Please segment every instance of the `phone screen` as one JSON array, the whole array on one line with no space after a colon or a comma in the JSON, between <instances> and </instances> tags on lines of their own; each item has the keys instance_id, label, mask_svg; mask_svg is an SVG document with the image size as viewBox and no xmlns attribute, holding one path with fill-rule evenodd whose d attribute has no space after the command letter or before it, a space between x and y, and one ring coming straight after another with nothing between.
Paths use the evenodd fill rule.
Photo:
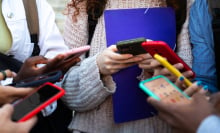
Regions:
<instances>
[{"instance_id":1,"label":"phone screen","mask_svg":"<svg viewBox=\"0 0 220 133\"><path fill-rule=\"evenodd\" d=\"M148 89L158 97L162 100L166 102L174 103L181 102L179 101L183 102L187 102L189 100L186 95L187 94L184 94L174 86L163 78L157 78L155 79L144 83L144 86Z\"/></svg>"},{"instance_id":2,"label":"phone screen","mask_svg":"<svg viewBox=\"0 0 220 133\"><path fill-rule=\"evenodd\" d=\"M49 85L45 85L29 96L28 96L23 99L16 101L16 103L14 103L14 112L12 118L12 120L17 121L24 117L26 115L30 112L32 111L41 105L52 97L59 93L61 91L58 89L54 88L54 87Z\"/></svg>"}]
</instances>

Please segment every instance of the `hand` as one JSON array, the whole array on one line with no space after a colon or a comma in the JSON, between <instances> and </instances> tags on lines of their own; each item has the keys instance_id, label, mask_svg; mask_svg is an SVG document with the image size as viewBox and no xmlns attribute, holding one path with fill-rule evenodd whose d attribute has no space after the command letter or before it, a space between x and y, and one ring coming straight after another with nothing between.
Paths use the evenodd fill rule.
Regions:
<instances>
[{"instance_id":1,"label":"hand","mask_svg":"<svg viewBox=\"0 0 220 133\"><path fill-rule=\"evenodd\" d=\"M134 56L130 54L121 54L115 53L118 51L115 45L112 45L106 49L100 54L98 55L96 60L101 74L106 75L110 75L115 73L123 69L131 66L138 63L135 62L138 62L142 60L142 58L137 56Z\"/></svg>"},{"instance_id":2,"label":"hand","mask_svg":"<svg viewBox=\"0 0 220 133\"><path fill-rule=\"evenodd\" d=\"M181 130L188 133L195 133L202 120L211 114L212 114L214 109L213 108L212 104L209 103L205 95L198 93L197 93L192 96L191 100L189 100L189 103L176 103L174 104L170 103L166 103L162 101L158 101L152 98L148 98L148 102L154 106L158 111L159 115L159 117L165 121L169 124L176 129Z\"/></svg>"},{"instance_id":3,"label":"hand","mask_svg":"<svg viewBox=\"0 0 220 133\"><path fill-rule=\"evenodd\" d=\"M17 88L9 86L0 86L0 105L7 103L10 103L16 100L25 96L30 93L33 89L31 88Z\"/></svg>"},{"instance_id":4,"label":"hand","mask_svg":"<svg viewBox=\"0 0 220 133\"><path fill-rule=\"evenodd\" d=\"M65 55L61 54L60 54L55 57L56 58L50 59L48 59L42 56L37 56L28 58L24 63L21 68L17 75L14 79L15 82L31 77L32 77L44 74L54 71L58 70L62 70L62 71L64 74L67 70L81 60L78 58L71 59L73 58L71 58L67 60L65 60ZM45 64L44 66L40 67L37 66L40 64Z\"/></svg>"},{"instance_id":5,"label":"hand","mask_svg":"<svg viewBox=\"0 0 220 133\"><path fill-rule=\"evenodd\" d=\"M16 123L18 122L13 122L11 119L11 118L13 111L13 106L8 104L6 105L5 105L1 108L0 109L0 117L1 115L0 124L0 132L3 133L28 133L34 125L36 123L37 119L38 118L34 117L24 122Z\"/></svg>"},{"instance_id":6,"label":"hand","mask_svg":"<svg viewBox=\"0 0 220 133\"><path fill-rule=\"evenodd\" d=\"M216 113L219 115L220 115L220 92L219 92L212 94L210 97L210 101L213 105L215 108Z\"/></svg>"},{"instance_id":7,"label":"hand","mask_svg":"<svg viewBox=\"0 0 220 133\"><path fill-rule=\"evenodd\" d=\"M0 80L4 80L6 78L15 77L16 75L17 74L8 69L5 70L0 72Z\"/></svg>"}]
</instances>

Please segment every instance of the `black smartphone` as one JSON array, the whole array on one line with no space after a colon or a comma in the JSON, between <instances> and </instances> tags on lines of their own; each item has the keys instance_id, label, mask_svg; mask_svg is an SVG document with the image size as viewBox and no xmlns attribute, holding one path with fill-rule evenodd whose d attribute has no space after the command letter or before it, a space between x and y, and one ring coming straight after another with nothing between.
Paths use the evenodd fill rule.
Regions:
<instances>
[{"instance_id":1,"label":"black smartphone","mask_svg":"<svg viewBox=\"0 0 220 133\"><path fill-rule=\"evenodd\" d=\"M54 83L60 81L63 75L61 71L56 71L52 72L45 74L34 77L29 78L22 80L18 82L15 82L11 84L9 84L10 86L21 87L32 87L42 85L44 83L49 82Z\"/></svg>"},{"instance_id":2,"label":"black smartphone","mask_svg":"<svg viewBox=\"0 0 220 133\"><path fill-rule=\"evenodd\" d=\"M14 111L12 116L12 120L15 121L20 122L25 121L29 119L38 113L43 109L55 101L63 96L65 92L64 89L61 88L49 82L46 83L33 90L30 94L23 98L18 100L13 103L12 103L14 107Z\"/></svg>"},{"instance_id":3,"label":"black smartphone","mask_svg":"<svg viewBox=\"0 0 220 133\"><path fill-rule=\"evenodd\" d=\"M147 51L143 48L141 44L146 41L146 38L142 37L138 38L126 40L121 41L117 42L116 46L118 50L119 53L122 54L128 54L137 55L147 53Z\"/></svg>"}]
</instances>

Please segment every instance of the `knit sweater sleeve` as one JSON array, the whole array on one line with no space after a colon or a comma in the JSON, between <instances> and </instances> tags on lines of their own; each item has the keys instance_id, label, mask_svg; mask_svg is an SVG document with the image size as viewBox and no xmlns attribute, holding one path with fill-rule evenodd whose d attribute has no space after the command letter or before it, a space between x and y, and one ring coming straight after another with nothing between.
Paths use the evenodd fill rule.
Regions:
<instances>
[{"instance_id":1,"label":"knit sweater sleeve","mask_svg":"<svg viewBox=\"0 0 220 133\"><path fill-rule=\"evenodd\" d=\"M92 109L93 109L100 104L110 95L115 92L115 88L111 76L101 77L96 62L96 56L94 56L87 59L83 60L79 66L73 66L66 75L63 81L62 87L66 90L66 94L63 98L64 101L67 105L70 108L77 111L86 111Z\"/></svg>"},{"instance_id":2,"label":"knit sweater sleeve","mask_svg":"<svg viewBox=\"0 0 220 133\"><path fill-rule=\"evenodd\" d=\"M90 57L83 59L82 57L82 61L78 64L77 65L72 67L66 74L63 80L62 86L66 91L65 96L64 94L63 100L69 108L70 108L76 111L85 111L93 109L103 102L108 96L115 92L115 85L113 81L111 76L101 76L97 65L96 60L97 54L100 52L96 52L96 54L92 55L90 50ZM88 17L82 6L79 16L78 14L77 19L76 17L77 21L73 22L72 15L68 15L65 23L64 32L64 39L69 48L79 47L85 45L87 45L86 44L88 40L88 28L87 30L88 22ZM91 45L91 49L96 49L96 43L95 45Z\"/></svg>"}]
</instances>

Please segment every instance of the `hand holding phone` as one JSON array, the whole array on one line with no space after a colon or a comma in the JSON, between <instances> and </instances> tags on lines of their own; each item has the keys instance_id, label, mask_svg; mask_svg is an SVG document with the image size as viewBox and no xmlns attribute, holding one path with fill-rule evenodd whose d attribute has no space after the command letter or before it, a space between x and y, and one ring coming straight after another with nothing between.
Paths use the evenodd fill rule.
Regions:
<instances>
[{"instance_id":1,"label":"hand holding phone","mask_svg":"<svg viewBox=\"0 0 220 133\"><path fill-rule=\"evenodd\" d=\"M38 113L47 106L63 96L65 92L64 89L61 88L49 82L48 82L35 89L28 95L22 99L20 99L16 101L13 103L14 107L14 112L12 116L12 120L20 122L27 120L32 117Z\"/></svg>"},{"instance_id":2,"label":"hand holding phone","mask_svg":"<svg viewBox=\"0 0 220 133\"><path fill-rule=\"evenodd\" d=\"M167 59L169 63L173 65L179 63L183 64L184 67L182 71L181 69L181 72L189 71L189 70L193 72L193 74L192 78L195 78L195 74L189 66L174 52L165 42L161 41L146 41L142 43L142 47L149 53L150 53L153 58L155 54L157 54L166 58Z\"/></svg>"},{"instance_id":3,"label":"hand holding phone","mask_svg":"<svg viewBox=\"0 0 220 133\"><path fill-rule=\"evenodd\" d=\"M154 56L153 57L158 61L171 72L176 76L179 78L179 77L183 76L181 72L172 65L163 57L158 54L154 54ZM189 79L185 78L184 77L184 82L185 82L187 86L191 86L192 84L192 83Z\"/></svg>"},{"instance_id":4,"label":"hand holding phone","mask_svg":"<svg viewBox=\"0 0 220 133\"><path fill-rule=\"evenodd\" d=\"M187 101L191 98L189 96L180 89L167 78L165 76L161 75L148 79L143 81L142 80L139 84L139 87L147 94L157 100L161 100L165 102L173 103L182 102L189 102Z\"/></svg>"},{"instance_id":5,"label":"hand holding phone","mask_svg":"<svg viewBox=\"0 0 220 133\"><path fill-rule=\"evenodd\" d=\"M133 39L127 40L125 40L117 42L116 46L120 54L128 54L137 55L146 53L146 50L144 49L143 48L141 45L145 40L146 42L146 38L142 37L140 38Z\"/></svg>"},{"instance_id":6,"label":"hand holding phone","mask_svg":"<svg viewBox=\"0 0 220 133\"><path fill-rule=\"evenodd\" d=\"M76 48L74 48L68 51L64 54L66 56L65 60L72 59L70 58L75 58L80 56L84 53L88 51L89 51L90 47L89 45L85 45L87 46L83 46Z\"/></svg>"}]
</instances>

